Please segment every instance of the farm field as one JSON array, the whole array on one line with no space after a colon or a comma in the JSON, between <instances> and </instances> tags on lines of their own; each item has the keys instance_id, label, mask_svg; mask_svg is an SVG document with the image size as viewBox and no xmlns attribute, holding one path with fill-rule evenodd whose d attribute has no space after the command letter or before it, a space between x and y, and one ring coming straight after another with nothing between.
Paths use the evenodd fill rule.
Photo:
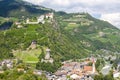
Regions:
<instances>
[{"instance_id":1,"label":"farm field","mask_svg":"<svg viewBox=\"0 0 120 80\"><path fill-rule=\"evenodd\" d=\"M41 53L41 49L36 49L32 50L28 50L24 51L19 50L14 53L14 56L19 59L22 60L24 61L22 62L29 63L37 63L39 59L38 58Z\"/></svg>"}]
</instances>

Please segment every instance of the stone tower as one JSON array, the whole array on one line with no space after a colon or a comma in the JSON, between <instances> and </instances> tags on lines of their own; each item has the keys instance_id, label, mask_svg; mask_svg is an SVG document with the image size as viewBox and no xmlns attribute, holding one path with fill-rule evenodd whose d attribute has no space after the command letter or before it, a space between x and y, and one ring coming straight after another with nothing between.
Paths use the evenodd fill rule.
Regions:
<instances>
[{"instance_id":1,"label":"stone tower","mask_svg":"<svg viewBox=\"0 0 120 80\"><path fill-rule=\"evenodd\" d=\"M50 49L47 48L46 51L45 60L49 60L50 58Z\"/></svg>"}]
</instances>

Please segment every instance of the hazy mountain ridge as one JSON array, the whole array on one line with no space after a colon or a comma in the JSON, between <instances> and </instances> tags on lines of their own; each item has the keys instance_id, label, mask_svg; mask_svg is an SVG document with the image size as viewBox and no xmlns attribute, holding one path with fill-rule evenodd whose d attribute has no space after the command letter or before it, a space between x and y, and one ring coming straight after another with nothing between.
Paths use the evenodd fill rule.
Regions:
<instances>
[{"instance_id":1,"label":"hazy mountain ridge","mask_svg":"<svg viewBox=\"0 0 120 80\"><path fill-rule=\"evenodd\" d=\"M70 33L72 35L77 37L77 39L79 39L83 44L85 43L85 44L90 46L91 43L91 46L96 47L94 46L99 47L99 49L105 48L105 46L107 43L107 41L109 45L110 43L109 47L114 47L111 45L116 45L116 42L120 43L119 42L119 38L120 40L119 34L120 36L120 30L115 27L109 23L105 21L99 20L94 18L87 13L81 13L77 14L68 14L58 18L59 21L57 22L61 22L60 23L66 31ZM79 21L78 19L80 19L79 17L75 18L75 16L81 16L81 15L86 17L82 18L84 17L80 18L83 19ZM113 37L112 39L113 36L119 37L115 40L117 41L112 41ZM114 51L117 49L113 48L110 49ZM65 21L66 17L68 21ZM77 19L77 21L74 20ZM91 50L94 51L94 49ZM117 50L119 51L118 48ZM84 21L84 25L83 23ZM81 38L80 36L81 34ZM86 40L87 38L87 42ZM90 45L89 43L90 41ZM82 45L84 46L86 45L84 45ZM116 49L114 50L112 49ZM97 48L96 49L97 51Z\"/></svg>"},{"instance_id":2,"label":"hazy mountain ridge","mask_svg":"<svg viewBox=\"0 0 120 80\"><path fill-rule=\"evenodd\" d=\"M2 42L0 42L1 48L0 46L1 54L1 59L8 58L9 58L9 53L11 58L12 54L11 53L12 49L19 50L17 49L26 50L26 48L28 48L32 41L35 40L37 41L39 46L38 48L44 49L44 47L48 47L52 50L51 55L55 60L58 56L57 60L58 59L62 61L72 59L77 59L88 56L91 54L94 54L98 52L99 50L104 49L114 52L120 52L120 48L119 43L120 45L120 39L119 34L120 36L120 30L114 27L114 26L107 22L96 19L91 16L87 13L74 13L68 14L64 12L55 12L54 19L56 21L51 24L47 23L43 24L31 25L23 24L23 28L19 29L18 29L16 25L13 24L11 28L7 30L0 32L0 36L2 37L0 41ZM46 10L42 9L45 7L43 7L39 9L38 10L39 6L33 5L22 1L16 0L3 0L1 1L0 2L0 13L1 11L0 16L6 17L11 16L9 17L14 17L29 16L29 15L34 17L38 15L43 14L50 12L51 12L52 9L48 10L45 8ZM14 15L10 14L12 13L16 13ZM26 9L27 11L29 13L26 13ZM20 9L23 8L23 10ZM16 11L20 10L19 11L19 12Z\"/></svg>"},{"instance_id":3,"label":"hazy mountain ridge","mask_svg":"<svg viewBox=\"0 0 120 80\"><path fill-rule=\"evenodd\" d=\"M0 0L0 79L3 80L47 80L47 77L51 75L52 79L55 74L51 74L57 71L58 69L62 70L66 70L64 69L59 69L62 65L62 63L66 63L68 59L70 62L74 61L76 63L73 65L74 69L77 61L78 62L83 66L82 61L84 64L84 60L88 62L88 59L91 58L93 63L93 58L96 57L96 63L100 66L97 66L102 68L101 65L104 66L105 62L104 56L109 58L106 63L107 65L109 62L114 64L120 60L119 56L120 52L120 30L111 24L105 21L100 20L93 17L88 13L68 13L61 11L57 12L51 9L40 6L34 5L30 3L22 1L23 0ZM38 20L42 17L43 21L39 23ZM8 68L6 62L11 65L11 68ZM111 59L115 57L116 54L116 60L110 60L111 57ZM50 15L53 14L52 18L47 16ZM45 16L43 19L43 15ZM87 65L91 65L91 63ZM79 69L80 65L78 65ZM97 59L98 57L99 61ZM2 63L5 62L5 64ZM96 70L98 69L97 67Z\"/></svg>"},{"instance_id":4,"label":"hazy mountain ridge","mask_svg":"<svg viewBox=\"0 0 120 80\"><path fill-rule=\"evenodd\" d=\"M33 16L34 14L34 16L42 14L49 12L50 12L53 10L51 9L40 6L34 5L30 3L20 0L1 0L0 3L0 13L1 11L0 16L7 17L16 17L29 16Z\"/></svg>"}]
</instances>

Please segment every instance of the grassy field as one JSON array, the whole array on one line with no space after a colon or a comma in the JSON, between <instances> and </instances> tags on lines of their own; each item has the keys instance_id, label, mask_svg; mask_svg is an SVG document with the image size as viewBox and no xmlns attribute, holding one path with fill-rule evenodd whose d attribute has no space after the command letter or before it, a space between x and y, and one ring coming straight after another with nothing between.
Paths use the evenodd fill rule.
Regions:
<instances>
[{"instance_id":1,"label":"grassy field","mask_svg":"<svg viewBox=\"0 0 120 80\"><path fill-rule=\"evenodd\" d=\"M79 26L79 24L70 24L70 23L66 26L68 27L65 27L66 30L70 30Z\"/></svg>"},{"instance_id":2,"label":"grassy field","mask_svg":"<svg viewBox=\"0 0 120 80\"><path fill-rule=\"evenodd\" d=\"M14 56L19 59L23 60L23 62L28 63L37 63L39 59L38 58L41 53L41 49L35 49L33 50L29 50L23 51L19 50L14 52Z\"/></svg>"}]
</instances>

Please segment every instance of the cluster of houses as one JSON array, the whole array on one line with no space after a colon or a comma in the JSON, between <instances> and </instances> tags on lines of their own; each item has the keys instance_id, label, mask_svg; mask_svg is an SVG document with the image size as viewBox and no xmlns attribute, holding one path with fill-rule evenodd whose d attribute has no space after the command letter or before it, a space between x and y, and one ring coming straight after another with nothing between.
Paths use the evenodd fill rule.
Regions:
<instances>
[{"instance_id":1,"label":"cluster of houses","mask_svg":"<svg viewBox=\"0 0 120 80\"><path fill-rule=\"evenodd\" d=\"M99 74L96 69L95 64L97 60L97 58L93 58L93 57L91 58L87 59L89 58L82 59L80 59L84 61L80 62L76 62L68 61L63 62L63 66L53 74L46 74L46 76L48 79L49 80L70 80L68 79L73 80L94 80L94 76L96 75L100 75ZM113 64L105 63L105 66L102 67L100 71L104 76L109 74L109 73L112 69L113 73L113 77L115 80L119 80L120 76L120 66L119 62L117 65L117 69L113 69L112 66L113 68ZM113 58L110 59L114 60L115 59L114 55ZM92 63L92 65L89 65L89 63ZM112 56L108 56L108 58L110 57Z\"/></svg>"},{"instance_id":2,"label":"cluster of houses","mask_svg":"<svg viewBox=\"0 0 120 80\"><path fill-rule=\"evenodd\" d=\"M40 24L38 23L44 24L46 21L47 18L48 22L52 22L54 17L54 13L52 12L53 13L49 13L42 15L40 15L39 18L38 16L36 21L31 21L31 19L27 18L25 23L22 24ZM17 28L22 28L24 26L20 24L22 23L20 22L15 22L15 25L17 25Z\"/></svg>"},{"instance_id":3,"label":"cluster of houses","mask_svg":"<svg viewBox=\"0 0 120 80\"><path fill-rule=\"evenodd\" d=\"M49 80L94 80L94 76L96 75L100 75L99 74L96 70L95 64L98 58L91 57L89 58L81 59L81 61L79 62L68 61L64 61L62 67L55 72L56 73L51 73L39 70L33 70L33 74L38 75L40 75L45 74L48 79ZM109 74L110 71L113 70L113 76L115 80L120 77L120 63L117 64L117 69L113 69L112 66L112 64L110 64L106 63L104 67L102 67L100 71L104 76L108 74ZM13 67L13 60L7 59L0 62L0 74L5 72L3 71L2 67L3 69L3 66L7 65L5 66L9 69L12 69ZM40 60L44 62L48 62L53 63L53 59L51 58L50 53L51 50L48 48L46 48L46 54L44 58L45 59ZM26 70L23 68L17 68L18 73L19 72L23 71L22 72L26 73ZM107 59L106 57L104 58L108 60L110 56L111 57L113 56L109 55ZM32 44L36 44L36 41L33 41ZM92 63L91 65L88 63ZM111 59L114 60L114 59L115 58Z\"/></svg>"},{"instance_id":4,"label":"cluster of houses","mask_svg":"<svg viewBox=\"0 0 120 80\"><path fill-rule=\"evenodd\" d=\"M53 20L54 14L55 13L47 13L49 14L42 15L39 17L38 17L36 22L29 21L31 20L28 18L27 17L26 24L37 24L41 23L44 24L45 23L45 19L48 19Z\"/></svg>"},{"instance_id":5,"label":"cluster of houses","mask_svg":"<svg viewBox=\"0 0 120 80\"><path fill-rule=\"evenodd\" d=\"M9 68L13 68L13 61L9 59L5 59L7 60L4 60L0 62L0 66L2 66L6 65L8 69Z\"/></svg>"},{"instance_id":6,"label":"cluster of houses","mask_svg":"<svg viewBox=\"0 0 120 80\"><path fill-rule=\"evenodd\" d=\"M75 80L94 80L93 77L96 73L97 74L95 66L95 59L90 59L92 60L87 60L83 62L64 62L62 67L56 72L55 72L54 76L56 76L52 79L54 80L66 80L70 79ZM91 62L92 62L92 66L87 65ZM51 79L47 78L50 80L51 80Z\"/></svg>"},{"instance_id":7,"label":"cluster of houses","mask_svg":"<svg viewBox=\"0 0 120 80\"><path fill-rule=\"evenodd\" d=\"M5 67L9 69L12 69L13 67L13 60L7 59L0 62L0 73L3 73L4 72L3 69Z\"/></svg>"}]
</instances>

